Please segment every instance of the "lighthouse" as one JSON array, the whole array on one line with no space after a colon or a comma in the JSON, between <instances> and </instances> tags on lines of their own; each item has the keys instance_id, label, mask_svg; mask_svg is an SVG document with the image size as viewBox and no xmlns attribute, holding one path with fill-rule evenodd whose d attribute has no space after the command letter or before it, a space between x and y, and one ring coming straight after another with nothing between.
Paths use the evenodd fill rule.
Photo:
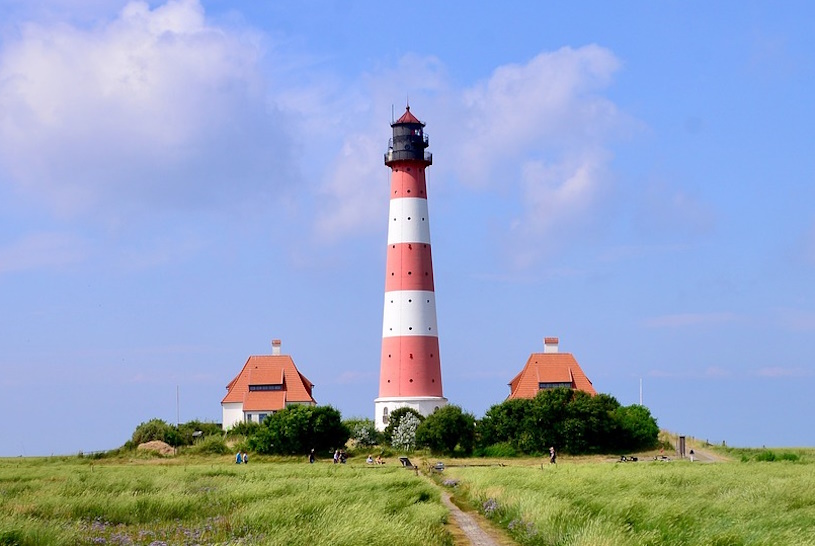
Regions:
<instances>
[{"instance_id":1,"label":"lighthouse","mask_svg":"<svg viewBox=\"0 0 815 546\"><path fill-rule=\"evenodd\" d=\"M387 426L390 412L402 407L413 408L423 415L428 415L448 402L443 396L430 239L430 234L425 169L432 164L432 154L426 151L430 140L424 132L424 124L415 117L407 106L404 114L392 124L392 136L383 162L391 169L386 268L379 395L375 401L375 422L377 430L382 430Z\"/></svg>"}]
</instances>

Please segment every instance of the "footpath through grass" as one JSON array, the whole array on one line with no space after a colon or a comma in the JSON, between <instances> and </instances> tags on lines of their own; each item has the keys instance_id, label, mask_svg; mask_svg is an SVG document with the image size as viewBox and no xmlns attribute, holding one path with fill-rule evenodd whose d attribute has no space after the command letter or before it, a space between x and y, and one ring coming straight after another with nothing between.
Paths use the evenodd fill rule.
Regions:
<instances>
[{"instance_id":1,"label":"footpath through grass","mask_svg":"<svg viewBox=\"0 0 815 546\"><path fill-rule=\"evenodd\" d=\"M439 489L415 474L397 466L334 465L330 463L270 462L237 465L224 458L193 461L92 461L78 458L0 459L0 545L198 545L231 544L273 545L448 545L452 542L444 526L448 511L441 505Z\"/></svg>"},{"instance_id":2,"label":"footpath through grass","mask_svg":"<svg viewBox=\"0 0 815 546\"><path fill-rule=\"evenodd\" d=\"M520 466L497 468L447 468L442 479L453 489L460 502L468 503L507 529L519 544L554 546L642 546L653 545L724 546L753 545L815 545L815 466L805 460L797 462L736 462L704 464L681 461L642 461L635 463L596 463Z\"/></svg>"}]
</instances>

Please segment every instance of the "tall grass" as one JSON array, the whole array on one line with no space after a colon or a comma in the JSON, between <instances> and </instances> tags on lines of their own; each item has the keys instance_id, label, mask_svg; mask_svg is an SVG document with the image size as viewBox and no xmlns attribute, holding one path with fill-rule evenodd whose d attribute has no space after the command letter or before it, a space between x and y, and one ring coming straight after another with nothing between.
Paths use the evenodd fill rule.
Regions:
<instances>
[{"instance_id":1,"label":"tall grass","mask_svg":"<svg viewBox=\"0 0 815 546\"><path fill-rule=\"evenodd\" d=\"M102 462L72 458L0 460L0 545L83 544L219 544L310 545L319 544L446 545L451 541L443 526L448 511L441 505L438 490L423 478L396 466L371 468L366 466L270 462L235 465L229 456L182 464L168 461Z\"/></svg>"},{"instance_id":2,"label":"tall grass","mask_svg":"<svg viewBox=\"0 0 815 546\"><path fill-rule=\"evenodd\" d=\"M708 464L654 461L618 464L562 464L538 467L472 468L448 468L446 478L459 480L457 495L505 526L518 542L525 545L574 546L717 545L815 545L815 466L793 462Z\"/></svg>"}]
</instances>

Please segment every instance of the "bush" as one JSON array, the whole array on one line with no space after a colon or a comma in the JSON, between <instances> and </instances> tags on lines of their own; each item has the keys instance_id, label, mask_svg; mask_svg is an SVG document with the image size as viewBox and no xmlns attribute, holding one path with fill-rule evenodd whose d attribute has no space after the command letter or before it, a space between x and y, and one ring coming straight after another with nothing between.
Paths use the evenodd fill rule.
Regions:
<instances>
[{"instance_id":1,"label":"bush","mask_svg":"<svg viewBox=\"0 0 815 546\"><path fill-rule=\"evenodd\" d=\"M251 421L241 421L230 428L227 432L227 437L249 437L257 432L261 425L258 423Z\"/></svg>"},{"instance_id":2,"label":"bush","mask_svg":"<svg viewBox=\"0 0 815 546\"><path fill-rule=\"evenodd\" d=\"M355 441L358 446L368 447L376 445L380 443L380 434L376 429L374 421L367 418L360 418L347 420L343 422L350 432L350 438Z\"/></svg>"},{"instance_id":3,"label":"bush","mask_svg":"<svg viewBox=\"0 0 815 546\"><path fill-rule=\"evenodd\" d=\"M645 406L635 405L618 408L614 414L620 429L620 442L610 447L625 451L643 449L649 449L655 447L658 443L659 429L656 421Z\"/></svg>"},{"instance_id":4,"label":"bush","mask_svg":"<svg viewBox=\"0 0 815 546\"><path fill-rule=\"evenodd\" d=\"M351 434L342 422L340 412L330 406L314 406L292 405L267 417L246 441L252 450L259 453L292 455L290 454L305 455L312 449L319 453L344 446Z\"/></svg>"},{"instance_id":5,"label":"bush","mask_svg":"<svg viewBox=\"0 0 815 546\"><path fill-rule=\"evenodd\" d=\"M474 455L479 457L496 458L509 458L518 456L517 450L507 441L480 448L474 451Z\"/></svg>"},{"instance_id":6,"label":"bush","mask_svg":"<svg viewBox=\"0 0 815 546\"><path fill-rule=\"evenodd\" d=\"M221 436L223 433L220 424L195 420L177 426L171 425L160 419L153 419L140 424L135 430L129 443L126 443L123 447L128 449L135 448L140 444L152 441L162 441L174 447L192 445L195 439L193 432L201 431L203 437L214 435Z\"/></svg>"},{"instance_id":7,"label":"bush","mask_svg":"<svg viewBox=\"0 0 815 546\"><path fill-rule=\"evenodd\" d=\"M388 424L383 432L384 440L385 444L392 444L393 434L395 430L404 416L411 414L418 418L420 422L424 420L424 417L419 412L412 408L406 407L397 408L397 409L390 413Z\"/></svg>"},{"instance_id":8,"label":"bush","mask_svg":"<svg viewBox=\"0 0 815 546\"><path fill-rule=\"evenodd\" d=\"M190 447L186 449L187 453L204 455L202 454L224 455L232 452L231 451L221 436L209 435L210 436L205 436L197 441Z\"/></svg>"},{"instance_id":9,"label":"bush","mask_svg":"<svg viewBox=\"0 0 815 546\"><path fill-rule=\"evenodd\" d=\"M519 453L537 455L547 452L551 445L559 451L574 454L624 452L652 448L657 444L659 431L656 421L645 406L634 405L622 407L614 397L606 394L590 395L585 392L562 388L541 390L534 399L513 399L491 407L477 426L480 453L494 444L507 444Z\"/></svg>"},{"instance_id":10,"label":"bush","mask_svg":"<svg viewBox=\"0 0 815 546\"><path fill-rule=\"evenodd\" d=\"M420 426L421 421L415 412L409 412L400 418L396 427L393 431L392 436L391 443L394 448L408 452L415 450L416 430Z\"/></svg>"},{"instance_id":11,"label":"bush","mask_svg":"<svg viewBox=\"0 0 815 546\"><path fill-rule=\"evenodd\" d=\"M427 447L435 454L443 454L452 455L457 447L465 455L471 455L475 441L475 419L473 415L462 411L461 407L454 405L447 405L437 410L427 417L416 429L415 438L417 447Z\"/></svg>"},{"instance_id":12,"label":"bush","mask_svg":"<svg viewBox=\"0 0 815 546\"><path fill-rule=\"evenodd\" d=\"M160 441L165 442L171 445L177 445L170 441L175 439L175 432L173 427L164 421L158 418L139 424L133 433L131 440L134 446L152 441Z\"/></svg>"}]
</instances>

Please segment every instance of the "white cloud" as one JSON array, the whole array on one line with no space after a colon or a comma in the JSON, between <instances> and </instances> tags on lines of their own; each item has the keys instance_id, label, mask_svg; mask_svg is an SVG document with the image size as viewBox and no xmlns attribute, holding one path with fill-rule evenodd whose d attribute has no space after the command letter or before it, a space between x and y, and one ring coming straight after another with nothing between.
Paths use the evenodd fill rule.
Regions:
<instances>
[{"instance_id":1,"label":"white cloud","mask_svg":"<svg viewBox=\"0 0 815 546\"><path fill-rule=\"evenodd\" d=\"M519 249L539 248L538 242L565 226L583 226L591 219L608 187L609 141L624 131L628 122L612 102L600 94L621 64L609 50L593 45L576 49L568 48L542 53L525 64L509 64L497 68L487 79L472 86L455 88L439 58L406 56L397 68L366 76L365 82L371 97L362 130L346 136L341 154L332 166L323 188L326 199L319 224L320 231L339 234L362 230L365 226L382 225L386 195L378 190L387 174L380 159L389 135L389 128L381 116L383 111L390 113L390 105L409 91L416 115L429 121L428 132L434 157L434 185L452 177L468 188L518 195L520 215L505 219L505 226ZM519 260L529 263L537 258L537 251ZM348 161L350 153L366 153L372 160L359 156ZM355 109L357 126L362 111ZM396 117L402 114L402 105L397 105Z\"/></svg>"},{"instance_id":2,"label":"white cloud","mask_svg":"<svg viewBox=\"0 0 815 546\"><path fill-rule=\"evenodd\" d=\"M8 41L0 54L0 169L8 172L17 189L32 195L62 214L73 215L92 211L107 215L144 207L191 208L226 205L256 199L269 186L283 186L292 175L288 137L280 114L268 106L258 64L263 51L258 38L250 32L215 27L207 23L202 6L195 0L170 1L152 10L143 2L128 3L115 20L87 29L62 23L22 25L18 38Z\"/></svg>"},{"instance_id":3,"label":"white cloud","mask_svg":"<svg viewBox=\"0 0 815 546\"><path fill-rule=\"evenodd\" d=\"M0 248L0 274L4 273L19 272L43 268L59 268L69 266L82 261L88 253L87 242L68 234L48 232L30 234L10 244Z\"/></svg>"},{"instance_id":4,"label":"white cloud","mask_svg":"<svg viewBox=\"0 0 815 546\"><path fill-rule=\"evenodd\" d=\"M459 121L463 129L458 140L457 160L464 183L495 185L504 183L504 179L492 179L496 167L510 165L531 155L550 159L548 163L561 159L564 154L573 157L583 155L584 150L592 149L607 139L610 131L619 126L621 117L614 103L596 93L609 85L613 74L621 64L610 51L594 44L576 49L565 47L555 52L543 52L524 65L511 64L498 67L486 81L462 92L464 115Z\"/></svg>"}]
</instances>

